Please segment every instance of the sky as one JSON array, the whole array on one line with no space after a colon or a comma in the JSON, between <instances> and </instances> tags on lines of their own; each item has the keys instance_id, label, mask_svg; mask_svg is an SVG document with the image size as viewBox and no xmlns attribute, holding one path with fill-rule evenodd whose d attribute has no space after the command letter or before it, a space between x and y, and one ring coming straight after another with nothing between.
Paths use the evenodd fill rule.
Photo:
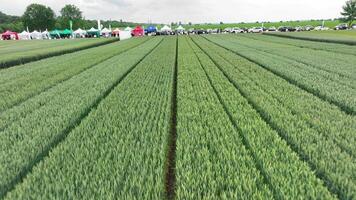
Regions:
<instances>
[{"instance_id":1,"label":"sky","mask_svg":"<svg viewBox=\"0 0 356 200\"><path fill-rule=\"evenodd\" d=\"M162 23L179 22L186 23L190 22L195 23L217 23L221 21L225 23L242 22L298 20L340 18L341 9L346 0L9 0L0 0L0 11L13 15L22 15L28 5L32 3L40 3L51 7L58 15L61 8L66 4L73 4L79 7L86 19L118 20L122 19L126 21L146 23L148 22L157 23Z\"/></svg>"}]
</instances>

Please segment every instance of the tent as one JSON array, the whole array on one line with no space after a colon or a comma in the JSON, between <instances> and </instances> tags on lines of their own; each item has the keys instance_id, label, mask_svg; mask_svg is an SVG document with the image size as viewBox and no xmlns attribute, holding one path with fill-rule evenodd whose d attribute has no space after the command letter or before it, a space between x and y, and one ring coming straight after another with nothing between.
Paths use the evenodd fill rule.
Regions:
<instances>
[{"instance_id":1,"label":"tent","mask_svg":"<svg viewBox=\"0 0 356 200\"><path fill-rule=\"evenodd\" d=\"M162 27L160 31L163 32L171 32L172 30L169 26L165 25L166 26Z\"/></svg>"},{"instance_id":2,"label":"tent","mask_svg":"<svg viewBox=\"0 0 356 200\"><path fill-rule=\"evenodd\" d=\"M60 33L61 37L69 37L74 33L70 30L66 29L64 30Z\"/></svg>"},{"instance_id":3,"label":"tent","mask_svg":"<svg viewBox=\"0 0 356 200\"><path fill-rule=\"evenodd\" d=\"M42 37L42 39L50 39L50 34L47 30L41 33Z\"/></svg>"},{"instance_id":4,"label":"tent","mask_svg":"<svg viewBox=\"0 0 356 200\"><path fill-rule=\"evenodd\" d=\"M115 28L112 32L111 35L114 37L119 37L120 31L120 29L119 28Z\"/></svg>"},{"instance_id":5,"label":"tent","mask_svg":"<svg viewBox=\"0 0 356 200\"><path fill-rule=\"evenodd\" d=\"M105 37L110 37L111 36L111 32L113 32L109 29L105 28L101 30L101 35Z\"/></svg>"},{"instance_id":6,"label":"tent","mask_svg":"<svg viewBox=\"0 0 356 200\"><path fill-rule=\"evenodd\" d=\"M100 37L100 31L99 30L92 27L91 29L87 30L87 36L90 37Z\"/></svg>"},{"instance_id":7,"label":"tent","mask_svg":"<svg viewBox=\"0 0 356 200\"><path fill-rule=\"evenodd\" d=\"M120 29L119 36L120 40L123 40L128 39L132 37L132 32L131 31L121 30Z\"/></svg>"},{"instance_id":8,"label":"tent","mask_svg":"<svg viewBox=\"0 0 356 200\"><path fill-rule=\"evenodd\" d=\"M18 34L20 40L31 40L31 36L30 33L26 32L28 31L24 31Z\"/></svg>"},{"instance_id":9,"label":"tent","mask_svg":"<svg viewBox=\"0 0 356 200\"><path fill-rule=\"evenodd\" d=\"M142 27L141 26L137 26L133 31L132 29L132 35L136 37L139 36L143 36L144 35L144 31Z\"/></svg>"},{"instance_id":10,"label":"tent","mask_svg":"<svg viewBox=\"0 0 356 200\"><path fill-rule=\"evenodd\" d=\"M74 36L74 37L79 38L84 38L87 33L86 31L79 28L77 30L73 32Z\"/></svg>"},{"instance_id":11,"label":"tent","mask_svg":"<svg viewBox=\"0 0 356 200\"><path fill-rule=\"evenodd\" d=\"M60 31L56 29L57 30L54 30L49 33L51 38L61 38L61 31Z\"/></svg>"},{"instance_id":12,"label":"tent","mask_svg":"<svg viewBox=\"0 0 356 200\"><path fill-rule=\"evenodd\" d=\"M35 30L36 31L34 31L31 33L30 34L32 39L42 39L42 34L39 32Z\"/></svg>"},{"instance_id":13,"label":"tent","mask_svg":"<svg viewBox=\"0 0 356 200\"><path fill-rule=\"evenodd\" d=\"M2 39L5 40L19 40L19 37L17 32L13 32L8 30L7 31L1 34Z\"/></svg>"},{"instance_id":14,"label":"tent","mask_svg":"<svg viewBox=\"0 0 356 200\"><path fill-rule=\"evenodd\" d=\"M130 27L127 27L123 30L127 31L131 31L134 30Z\"/></svg>"},{"instance_id":15,"label":"tent","mask_svg":"<svg viewBox=\"0 0 356 200\"><path fill-rule=\"evenodd\" d=\"M181 32L185 31L185 28L180 25L178 28L175 29L179 32Z\"/></svg>"},{"instance_id":16,"label":"tent","mask_svg":"<svg viewBox=\"0 0 356 200\"><path fill-rule=\"evenodd\" d=\"M147 33L148 34L157 32L157 28L154 26L149 26L146 30L145 28L145 33Z\"/></svg>"}]
</instances>

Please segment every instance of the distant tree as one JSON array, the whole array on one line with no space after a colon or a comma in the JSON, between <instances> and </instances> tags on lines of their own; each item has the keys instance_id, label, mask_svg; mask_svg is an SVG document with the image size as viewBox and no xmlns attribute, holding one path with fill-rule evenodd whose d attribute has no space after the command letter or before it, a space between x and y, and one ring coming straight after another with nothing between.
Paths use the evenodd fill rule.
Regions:
<instances>
[{"instance_id":1,"label":"distant tree","mask_svg":"<svg viewBox=\"0 0 356 200\"><path fill-rule=\"evenodd\" d=\"M343 7L343 12L340 14L344 16L343 21L348 23L349 27L352 25L353 21L355 21L356 19L356 0L348 0L344 6Z\"/></svg>"},{"instance_id":2,"label":"distant tree","mask_svg":"<svg viewBox=\"0 0 356 200\"><path fill-rule=\"evenodd\" d=\"M22 19L24 26L29 28L31 30L29 31L38 30L53 29L56 21L55 18L55 14L53 10L49 7L39 4L30 4L26 9L25 13L23 14Z\"/></svg>"},{"instance_id":3,"label":"distant tree","mask_svg":"<svg viewBox=\"0 0 356 200\"><path fill-rule=\"evenodd\" d=\"M191 26L192 24L192 22L189 22L188 25Z\"/></svg>"},{"instance_id":4,"label":"distant tree","mask_svg":"<svg viewBox=\"0 0 356 200\"><path fill-rule=\"evenodd\" d=\"M224 24L222 21L220 23L221 25Z\"/></svg>"},{"instance_id":5,"label":"distant tree","mask_svg":"<svg viewBox=\"0 0 356 200\"><path fill-rule=\"evenodd\" d=\"M59 24L62 29L68 28L69 30L70 26L70 21L72 21L73 25L73 29L81 28L84 24L83 22L83 18L82 13L79 8L74 5L68 4L69 5L65 5L60 11L61 16L58 19Z\"/></svg>"}]
</instances>

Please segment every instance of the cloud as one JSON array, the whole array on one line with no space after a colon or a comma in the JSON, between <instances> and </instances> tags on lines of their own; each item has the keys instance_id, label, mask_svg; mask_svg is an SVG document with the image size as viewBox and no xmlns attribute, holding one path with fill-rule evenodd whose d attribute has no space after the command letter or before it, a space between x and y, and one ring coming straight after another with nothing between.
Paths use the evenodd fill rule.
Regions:
<instances>
[{"instance_id":1,"label":"cloud","mask_svg":"<svg viewBox=\"0 0 356 200\"><path fill-rule=\"evenodd\" d=\"M189 22L197 23L208 22L216 23L221 21L226 22L240 22L294 20L329 18L335 18L340 16L341 7L346 0L334 0L330 1L318 0L256 0L252 1L248 0L13 0L9 1L5 0L0 0L1 11L6 13L20 15L24 12L26 5L33 3L41 3L50 6L58 14L60 9L66 4L72 4L76 5L83 11L83 15L88 19L121 19L129 21L142 22L146 22L150 21L160 23L166 23L182 21L186 23Z\"/></svg>"}]
</instances>

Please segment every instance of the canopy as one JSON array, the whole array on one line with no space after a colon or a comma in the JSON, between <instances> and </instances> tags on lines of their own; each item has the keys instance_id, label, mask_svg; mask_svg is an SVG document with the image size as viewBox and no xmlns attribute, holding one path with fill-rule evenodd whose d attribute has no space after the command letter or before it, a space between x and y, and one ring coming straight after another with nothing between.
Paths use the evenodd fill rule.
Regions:
<instances>
[{"instance_id":1,"label":"canopy","mask_svg":"<svg viewBox=\"0 0 356 200\"><path fill-rule=\"evenodd\" d=\"M18 40L19 38L18 34L17 32L13 32L8 30L7 31L1 34L2 39L7 40L15 39Z\"/></svg>"},{"instance_id":2,"label":"canopy","mask_svg":"<svg viewBox=\"0 0 356 200\"><path fill-rule=\"evenodd\" d=\"M138 26L133 30L132 31L133 36L143 36L144 35L144 31L142 27L140 26Z\"/></svg>"},{"instance_id":3,"label":"canopy","mask_svg":"<svg viewBox=\"0 0 356 200\"><path fill-rule=\"evenodd\" d=\"M86 33L86 31L79 28L77 30L72 33L76 34L85 35Z\"/></svg>"},{"instance_id":4,"label":"canopy","mask_svg":"<svg viewBox=\"0 0 356 200\"><path fill-rule=\"evenodd\" d=\"M102 35L103 34L107 34L111 33L111 30L106 28L105 28L101 30Z\"/></svg>"},{"instance_id":5,"label":"canopy","mask_svg":"<svg viewBox=\"0 0 356 200\"><path fill-rule=\"evenodd\" d=\"M87 35L89 35L89 37L100 37L100 31L99 30L92 27L91 29L87 30Z\"/></svg>"},{"instance_id":6,"label":"canopy","mask_svg":"<svg viewBox=\"0 0 356 200\"><path fill-rule=\"evenodd\" d=\"M117 34L119 34L120 30L119 28L115 28L112 32L112 33Z\"/></svg>"},{"instance_id":7,"label":"canopy","mask_svg":"<svg viewBox=\"0 0 356 200\"><path fill-rule=\"evenodd\" d=\"M56 29L56 30L51 31L50 34L51 37L60 37L61 31L60 31Z\"/></svg>"},{"instance_id":8,"label":"canopy","mask_svg":"<svg viewBox=\"0 0 356 200\"><path fill-rule=\"evenodd\" d=\"M72 31L70 30L66 29L62 31L61 35L71 35L72 33Z\"/></svg>"},{"instance_id":9,"label":"canopy","mask_svg":"<svg viewBox=\"0 0 356 200\"><path fill-rule=\"evenodd\" d=\"M47 30L41 33L42 34L42 38L45 39L49 39L50 38L50 34Z\"/></svg>"},{"instance_id":10,"label":"canopy","mask_svg":"<svg viewBox=\"0 0 356 200\"><path fill-rule=\"evenodd\" d=\"M24 31L18 34L20 40L31 40L31 36L30 33L26 32L28 31Z\"/></svg>"},{"instance_id":11,"label":"canopy","mask_svg":"<svg viewBox=\"0 0 356 200\"><path fill-rule=\"evenodd\" d=\"M152 33L157 32L157 28L154 26L150 26L146 29L144 30L148 33Z\"/></svg>"},{"instance_id":12,"label":"canopy","mask_svg":"<svg viewBox=\"0 0 356 200\"><path fill-rule=\"evenodd\" d=\"M31 38L34 39L42 39L42 34L39 32L35 30L35 32L34 30L31 34Z\"/></svg>"},{"instance_id":13,"label":"canopy","mask_svg":"<svg viewBox=\"0 0 356 200\"><path fill-rule=\"evenodd\" d=\"M175 29L178 31L184 31L186 29L180 25L178 28Z\"/></svg>"},{"instance_id":14,"label":"canopy","mask_svg":"<svg viewBox=\"0 0 356 200\"><path fill-rule=\"evenodd\" d=\"M130 27L127 27L123 30L127 31L131 31L134 30Z\"/></svg>"},{"instance_id":15,"label":"canopy","mask_svg":"<svg viewBox=\"0 0 356 200\"><path fill-rule=\"evenodd\" d=\"M161 28L161 31L168 31L166 32L171 31L173 30L169 27L170 26L165 25L165 26Z\"/></svg>"},{"instance_id":16,"label":"canopy","mask_svg":"<svg viewBox=\"0 0 356 200\"><path fill-rule=\"evenodd\" d=\"M127 31L123 30L122 32L120 29L119 34L120 40L123 40L128 39L132 37L131 32L132 31Z\"/></svg>"}]
</instances>

